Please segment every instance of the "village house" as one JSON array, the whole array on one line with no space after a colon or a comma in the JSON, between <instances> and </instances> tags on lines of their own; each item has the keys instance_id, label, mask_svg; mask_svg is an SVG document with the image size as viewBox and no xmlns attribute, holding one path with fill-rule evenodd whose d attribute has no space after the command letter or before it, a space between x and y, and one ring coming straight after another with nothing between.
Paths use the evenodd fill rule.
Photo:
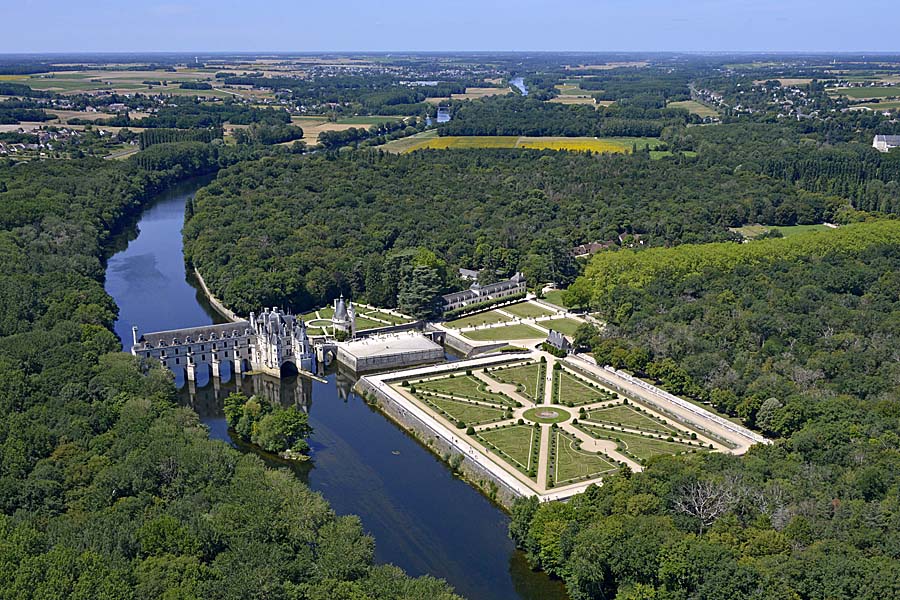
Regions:
<instances>
[{"instance_id":1,"label":"village house","mask_svg":"<svg viewBox=\"0 0 900 600\"><path fill-rule=\"evenodd\" d=\"M900 135L875 135L873 142L873 147L880 152L888 152L894 148L900 148Z\"/></svg>"}]
</instances>

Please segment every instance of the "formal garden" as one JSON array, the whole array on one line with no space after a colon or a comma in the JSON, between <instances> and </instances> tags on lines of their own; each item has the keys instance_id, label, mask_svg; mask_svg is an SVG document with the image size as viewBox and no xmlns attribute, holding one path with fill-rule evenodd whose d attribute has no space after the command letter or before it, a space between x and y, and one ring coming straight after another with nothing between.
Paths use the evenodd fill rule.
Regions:
<instances>
[{"instance_id":1,"label":"formal garden","mask_svg":"<svg viewBox=\"0 0 900 600\"><path fill-rule=\"evenodd\" d=\"M474 437L493 453L522 473L532 479L536 478L538 465L540 457L540 449L542 432L540 427L527 424L503 425L481 430Z\"/></svg>"},{"instance_id":2,"label":"formal garden","mask_svg":"<svg viewBox=\"0 0 900 600\"><path fill-rule=\"evenodd\" d=\"M552 426L550 430L551 434L549 447L547 467L547 487L556 487L587 480L617 471L619 467L611 458L599 452L592 453L582 449L580 440L570 433L559 427Z\"/></svg>"},{"instance_id":3,"label":"formal garden","mask_svg":"<svg viewBox=\"0 0 900 600\"><path fill-rule=\"evenodd\" d=\"M545 391L546 361L533 362L486 369L484 374L501 383L512 384L516 385L519 393L531 400L538 403L543 401Z\"/></svg>"}]
</instances>

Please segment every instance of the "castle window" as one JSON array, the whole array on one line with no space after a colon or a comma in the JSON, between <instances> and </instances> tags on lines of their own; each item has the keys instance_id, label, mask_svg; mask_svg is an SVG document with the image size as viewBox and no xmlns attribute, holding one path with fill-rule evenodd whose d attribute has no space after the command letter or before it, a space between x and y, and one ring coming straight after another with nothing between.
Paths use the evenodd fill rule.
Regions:
<instances>
[{"instance_id":1,"label":"castle window","mask_svg":"<svg viewBox=\"0 0 900 600\"><path fill-rule=\"evenodd\" d=\"M175 364L180 364L180 359L178 358L175 359Z\"/></svg>"}]
</instances>

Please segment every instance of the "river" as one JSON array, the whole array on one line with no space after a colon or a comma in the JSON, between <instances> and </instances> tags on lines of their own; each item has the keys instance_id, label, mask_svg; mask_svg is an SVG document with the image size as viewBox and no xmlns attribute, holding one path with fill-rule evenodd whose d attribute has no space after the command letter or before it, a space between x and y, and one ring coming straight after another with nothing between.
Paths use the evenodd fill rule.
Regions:
<instances>
[{"instance_id":1,"label":"river","mask_svg":"<svg viewBox=\"0 0 900 600\"><path fill-rule=\"evenodd\" d=\"M523 555L507 537L508 515L466 483L454 476L445 464L351 391L355 376L330 369L325 383L302 378L279 380L264 376L245 376L239 381L224 375L223 380L187 385L178 377L180 401L193 407L210 430L210 436L262 457L269 465L289 468L311 488L321 493L339 514L358 514L365 529L376 538L376 561L398 565L411 575L428 574L445 579L470 600L566 600L563 584L531 571ZM181 232L186 200L210 179L198 178L176 186L149 205L137 223L138 234L121 238L118 251L108 260L106 288L119 306L120 314L115 329L127 351L130 347L132 325L151 331L222 322L185 270ZM296 403L308 409L314 432L310 440L314 458L306 463L286 463L231 439L222 412L222 398L239 387L247 393L264 394L285 404Z\"/></svg>"},{"instance_id":2,"label":"river","mask_svg":"<svg viewBox=\"0 0 900 600\"><path fill-rule=\"evenodd\" d=\"M524 82L524 78L520 76L510 80L510 85L511 85L519 89L523 96L528 96L528 91L527 87Z\"/></svg>"}]
</instances>

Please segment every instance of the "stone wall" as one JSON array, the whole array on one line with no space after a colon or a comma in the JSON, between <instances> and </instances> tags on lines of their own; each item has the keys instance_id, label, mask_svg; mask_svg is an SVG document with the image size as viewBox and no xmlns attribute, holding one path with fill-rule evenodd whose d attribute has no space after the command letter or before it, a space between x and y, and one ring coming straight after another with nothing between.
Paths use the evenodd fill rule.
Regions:
<instances>
[{"instance_id":1,"label":"stone wall","mask_svg":"<svg viewBox=\"0 0 900 600\"><path fill-rule=\"evenodd\" d=\"M476 462L472 460L449 440L439 434L406 410L392 399L363 378L357 382L355 389L359 395L375 406L389 418L411 434L442 460L449 462L454 460L454 454L463 458L455 470L462 478L480 490L489 498L508 510L519 495L490 472Z\"/></svg>"}]
</instances>

